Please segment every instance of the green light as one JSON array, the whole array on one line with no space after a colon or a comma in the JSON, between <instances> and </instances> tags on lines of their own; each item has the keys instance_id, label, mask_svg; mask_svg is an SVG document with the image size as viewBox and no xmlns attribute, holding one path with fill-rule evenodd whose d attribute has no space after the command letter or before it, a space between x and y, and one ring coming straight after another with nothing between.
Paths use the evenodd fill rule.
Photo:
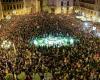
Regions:
<instances>
[{"instance_id":1,"label":"green light","mask_svg":"<svg viewBox=\"0 0 100 80\"><path fill-rule=\"evenodd\" d=\"M53 36L49 35L49 36L41 38L36 37L35 39L30 42L35 45L37 47L41 46L41 47L45 46L50 47L50 46L54 46L58 47L65 46L73 45L76 40L74 38L70 37L57 36Z\"/></svg>"}]
</instances>

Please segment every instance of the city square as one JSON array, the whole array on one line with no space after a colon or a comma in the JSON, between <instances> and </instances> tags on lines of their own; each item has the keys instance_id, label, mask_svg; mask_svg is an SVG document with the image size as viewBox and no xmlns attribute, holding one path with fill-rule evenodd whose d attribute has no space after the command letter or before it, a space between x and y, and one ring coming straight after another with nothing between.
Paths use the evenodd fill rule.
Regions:
<instances>
[{"instance_id":1,"label":"city square","mask_svg":"<svg viewBox=\"0 0 100 80\"><path fill-rule=\"evenodd\" d=\"M87 6L85 5L88 4L93 5L93 4L97 6L97 3L99 6L99 1L95 0L90 1L90 0L58 0L26 0L19 0L17 3L17 0L1 0L0 4L1 4L0 10L2 10L2 13L0 13L0 45L0 80L99 80L100 78L100 29L99 16L95 14L94 13L95 12L99 13L100 12L94 9L93 15L86 11L88 10L82 9ZM88 6L87 9L89 8L91 10Z\"/></svg>"}]
</instances>

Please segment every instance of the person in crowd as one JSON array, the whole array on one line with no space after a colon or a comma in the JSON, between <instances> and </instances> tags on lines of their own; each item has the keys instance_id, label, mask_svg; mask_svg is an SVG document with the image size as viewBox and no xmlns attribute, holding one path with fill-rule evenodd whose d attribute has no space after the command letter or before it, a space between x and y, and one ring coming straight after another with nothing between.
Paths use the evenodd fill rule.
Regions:
<instances>
[{"instance_id":1,"label":"person in crowd","mask_svg":"<svg viewBox=\"0 0 100 80\"><path fill-rule=\"evenodd\" d=\"M7 40L11 41L13 45L8 49L2 49L4 48L0 47L0 80L99 80L100 78L100 38L96 37L95 37L90 33L85 33L81 28L82 22L80 22L63 15L59 15L43 13L38 13L40 14L34 14L19 16L15 16L10 20L4 20L0 22L0 23L2 26L0 29L0 44L2 44L3 40L7 39ZM34 44L30 45L30 40L35 37L45 37L50 34L51 34L55 36L63 34L67 36L71 36L76 38L79 39L79 42L74 44L73 46L63 46L59 47L55 46L45 47L47 46L40 47L42 46L36 47ZM74 24L71 23L74 22ZM2 27L2 31L1 29Z\"/></svg>"}]
</instances>

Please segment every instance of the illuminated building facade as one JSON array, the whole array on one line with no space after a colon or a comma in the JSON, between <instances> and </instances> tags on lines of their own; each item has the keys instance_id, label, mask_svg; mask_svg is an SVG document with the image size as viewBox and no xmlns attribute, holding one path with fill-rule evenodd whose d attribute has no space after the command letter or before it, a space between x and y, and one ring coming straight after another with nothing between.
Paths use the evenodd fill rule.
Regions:
<instances>
[{"instance_id":1,"label":"illuminated building facade","mask_svg":"<svg viewBox=\"0 0 100 80\"><path fill-rule=\"evenodd\" d=\"M23 0L24 4L24 8L26 12L26 14L29 13L36 13L40 11L39 7L40 9L39 2L40 4L39 0Z\"/></svg>"},{"instance_id":2,"label":"illuminated building facade","mask_svg":"<svg viewBox=\"0 0 100 80\"><path fill-rule=\"evenodd\" d=\"M49 0L51 1L50 4L51 8L51 12L53 12L57 14L62 13L67 14L71 14L73 11L73 0Z\"/></svg>"},{"instance_id":3,"label":"illuminated building facade","mask_svg":"<svg viewBox=\"0 0 100 80\"><path fill-rule=\"evenodd\" d=\"M4 18L8 16L17 15L24 14L23 7L24 9L24 4L23 0L1 0L2 7L3 15Z\"/></svg>"},{"instance_id":4,"label":"illuminated building facade","mask_svg":"<svg viewBox=\"0 0 100 80\"><path fill-rule=\"evenodd\" d=\"M0 20L2 18L6 18L13 15L22 15L31 13L35 13L42 12L42 11L52 13L52 12L58 14L62 13L67 14L68 14L72 13L73 9L73 0L1 0L0 3Z\"/></svg>"},{"instance_id":5,"label":"illuminated building facade","mask_svg":"<svg viewBox=\"0 0 100 80\"><path fill-rule=\"evenodd\" d=\"M76 8L75 6L75 12L79 14L77 15L81 15L85 17L84 18L85 20L94 21L98 22L100 17L100 0L74 0L76 1L75 4Z\"/></svg>"},{"instance_id":6,"label":"illuminated building facade","mask_svg":"<svg viewBox=\"0 0 100 80\"><path fill-rule=\"evenodd\" d=\"M36 11L35 7L36 9L35 5L36 7L36 0L1 0L0 4L1 2L0 7L1 5L0 10L0 14L3 14L1 15L3 16L0 15L0 18L4 18L14 15L19 15L28 14L32 12L32 11L36 12L35 9Z\"/></svg>"}]
</instances>

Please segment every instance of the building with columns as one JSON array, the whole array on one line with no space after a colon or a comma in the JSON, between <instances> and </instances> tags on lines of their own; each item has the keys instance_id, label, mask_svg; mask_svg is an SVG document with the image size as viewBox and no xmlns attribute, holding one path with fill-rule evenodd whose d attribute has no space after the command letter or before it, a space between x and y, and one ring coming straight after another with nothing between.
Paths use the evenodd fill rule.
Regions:
<instances>
[{"instance_id":1,"label":"building with columns","mask_svg":"<svg viewBox=\"0 0 100 80\"><path fill-rule=\"evenodd\" d=\"M99 20L100 16L100 0L75 0L75 13L77 13L79 15L83 16L83 21L84 19L87 20L96 22L100 22L100 18Z\"/></svg>"},{"instance_id":2,"label":"building with columns","mask_svg":"<svg viewBox=\"0 0 100 80\"><path fill-rule=\"evenodd\" d=\"M8 16L17 15L24 14L23 7L24 9L24 4L23 0L1 0L2 8L3 16L4 18Z\"/></svg>"},{"instance_id":3,"label":"building with columns","mask_svg":"<svg viewBox=\"0 0 100 80\"><path fill-rule=\"evenodd\" d=\"M58 14L62 13L67 14L68 14L72 13L73 9L73 0L1 0L0 3L0 18L2 19L3 18L7 18L8 17L9 19L9 16L16 15L22 15L32 13L34 13L43 12L41 11L46 12L53 13L51 12Z\"/></svg>"},{"instance_id":4,"label":"building with columns","mask_svg":"<svg viewBox=\"0 0 100 80\"><path fill-rule=\"evenodd\" d=\"M50 0L51 12L53 12L57 14L63 13L66 14L71 14L73 11L73 0Z\"/></svg>"},{"instance_id":5,"label":"building with columns","mask_svg":"<svg viewBox=\"0 0 100 80\"><path fill-rule=\"evenodd\" d=\"M0 3L0 17L1 19L14 15L22 15L31 13L32 11L35 12L36 12L36 8L35 10L36 6L36 1L38 0L1 0Z\"/></svg>"}]
</instances>

